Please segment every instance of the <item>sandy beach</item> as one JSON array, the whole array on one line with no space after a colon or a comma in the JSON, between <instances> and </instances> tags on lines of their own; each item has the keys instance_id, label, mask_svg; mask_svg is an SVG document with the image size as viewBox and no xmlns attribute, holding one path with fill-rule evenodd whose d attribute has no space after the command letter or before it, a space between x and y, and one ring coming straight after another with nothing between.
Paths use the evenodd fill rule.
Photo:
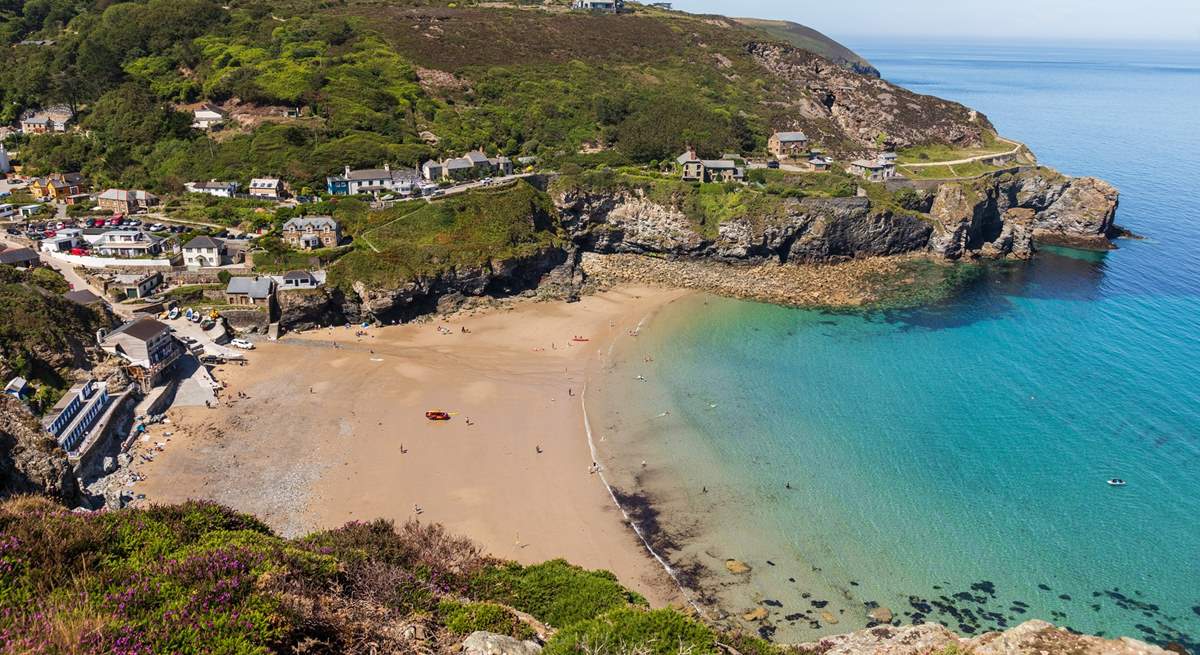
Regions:
<instances>
[{"instance_id":1,"label":"sandy beach","mask_svg":"<svg viewBox=\"0 0 1200 655\"><path fill-rule=\"evenodd\" d=\"M587 297L578 303L518 301L495 309L418 324L369 329L360 337L357 328L322 329L259 344L245 366L221 366L213 374L228 385L219 408L179 408L170 410L171 424L155 428L155 441L172 432L165 450L138 468L148 477L135 488L151 502L171 503L193 498L211 499L257 515L289 536L372 518L437 522L474 539L491 554L527 563L562 557L587 568L607 568L658 606L678 599L678 589L625 522L598 475L592 473L581 396L589 368L597 365L615 339L627 338L642 319L689 292L627 286ZM431 422L423 414L432 408L453 414L449 422Z\"/></svg>"}]
</instances>

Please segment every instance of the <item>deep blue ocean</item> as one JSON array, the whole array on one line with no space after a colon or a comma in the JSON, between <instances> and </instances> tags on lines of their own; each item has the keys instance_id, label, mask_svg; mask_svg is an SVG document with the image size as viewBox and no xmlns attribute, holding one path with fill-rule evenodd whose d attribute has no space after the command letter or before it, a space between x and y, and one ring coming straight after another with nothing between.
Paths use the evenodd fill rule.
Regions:
<instances>
[{"instance_id":1,"label":"deep blue ocean","mask_svg":"<svg viewBox=\"0 0 1200 655\"><path fill-rule=\"evenodd\" d=\"M1002 134L1026 142L1045 164L1069 174L1102 177L1122 191L1118 223L1145 237L1105 253L1044 249L1033 262L997 266L952 301L914 311L864 314L826 314L716 298L693 299L664 310L638 347L655 355L649 373L655 400L673 408L670 431L654 428L658 406L625 411L618 428L656 443L632 455L653 460L639 479L652 491L656 481L678 528L714 541L697 559L745 556L755 569L753 598L781 598L788 610L809 614L777 622L781 630L835 632L856 627L873 603L889 606L899 621L940 621L969 634L1038 617L1085 632L1179 643L1200 654L1200 44L1187 48L891 43L849 42L895 84L968 104L986 114ZM812 623L816 598L843 619L838 626ZM688 493L667 493L667 481L687 480ZM1114 476L1129 483L1121 489L1105 483ZM698 475L712 486L700 495Z\"/></svg>"}]
</instances>

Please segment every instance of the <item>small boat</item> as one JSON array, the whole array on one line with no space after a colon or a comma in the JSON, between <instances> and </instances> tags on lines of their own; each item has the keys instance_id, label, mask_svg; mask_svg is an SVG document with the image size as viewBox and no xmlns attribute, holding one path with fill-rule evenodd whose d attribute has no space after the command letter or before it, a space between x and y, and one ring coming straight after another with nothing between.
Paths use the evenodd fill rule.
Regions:
<instances>
[{"instance_id":1,"label":"small boat","mask_svg":"<svg viewBox=\"0 0 1200 655\"><path fill-rule=\"evenodd\" d=\"M442 411L428 411L424 414L428 420L435 421L448 421L452 418L449 413Z\"/></svg>"},{"instance_id":2,"label":"small boat","mask_svg":"<svg viewBox=\"0 0 1200 655\"><path fill-rule=\"evenodd\" d=\"M1115 478L1107 480L1107 484L1111 486L1120 487L1126 486L1127 483L1123 479Z\"/></svg>"}]
</instances>

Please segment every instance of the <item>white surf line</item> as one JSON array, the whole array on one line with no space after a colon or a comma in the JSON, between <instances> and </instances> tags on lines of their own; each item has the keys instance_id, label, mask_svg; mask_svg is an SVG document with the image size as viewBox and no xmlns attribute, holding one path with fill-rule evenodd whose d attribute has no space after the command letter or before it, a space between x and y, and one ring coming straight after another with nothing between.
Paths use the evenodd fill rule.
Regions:
<instances>
[{"instance_id":1,"label":"white surf line","mask_svg":"<svg viewBox=\"0 0 1200 655\"><path fill-rule=\"evenodd\" d=\"M705 619L711 620L704 608L694 598L692 593L680 580L677 573L669 563L654 549L641 529L622 505L618 499L613 488L605 476L603 467L599 467L596 472L609 494L614 504L619 510L627 523L634 531L646 550L662 567L676 585L688 603ZM587 385L586 381L581 390L580 399L586 436L593 462L599 464L599 457L597 448L595 444L586 405ZM639 331L652 314L648 314L637 325L635 329ZM607 355L611 356L615 344L615 340L609 346Z\"/></svg>"}]
</instances>

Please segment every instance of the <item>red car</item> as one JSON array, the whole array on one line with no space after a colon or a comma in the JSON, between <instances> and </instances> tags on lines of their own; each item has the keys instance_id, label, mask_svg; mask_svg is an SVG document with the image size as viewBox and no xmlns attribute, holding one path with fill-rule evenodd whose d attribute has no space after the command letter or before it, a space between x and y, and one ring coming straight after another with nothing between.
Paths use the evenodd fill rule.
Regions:
<instances>
[{"instance_id":1,"label":"red car","mask_svg":"<svg viewBox=\"0 0 1200 655\"><path fill-rule=\"evenodd\" d=\"M72 255L87 255L88 251L82 248L71 248L70 253Z\"/></svg>"}]
</instances>

